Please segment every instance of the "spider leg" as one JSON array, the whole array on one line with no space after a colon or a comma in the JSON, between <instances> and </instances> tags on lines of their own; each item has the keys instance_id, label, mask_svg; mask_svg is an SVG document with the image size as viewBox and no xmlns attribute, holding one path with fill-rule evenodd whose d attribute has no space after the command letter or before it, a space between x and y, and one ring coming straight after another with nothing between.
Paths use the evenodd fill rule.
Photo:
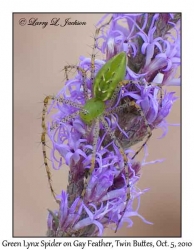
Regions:
<instances>
[{"instance_id":1,"label":"spider leg","mask_svg":"<svg viewBox=\"0 0 194 250\"><path fill-rule=\"evenodd\" d=\"M62 103L65 104L69 105L76 108L81 109L83 108L83 105L70 100L70 99L59 98L55 100L57 100L57 101Z\"/></svg>"},{"instance_id":2,"label":"spider leg","mask_svg":"<svg viewBox=\"0 0 194 250\"><path fill-rule=\"evenodd\" d=\"M133 160L143 148L145 146L152 135L152 132L150 127L142 110L133 100L130 104L130 106L135 106L135 107L140 114L143 118L145 123L145 125L147 129L147 137L145 141L141 146L135 153L132 157L131 159ZM115 231L116 232L121 221L125 213L129 202L130 197L129 195L129 199L127 196L126 204L124 210L123 210L121 218L120 218Z\"/></svg>"},{"instance_id":3,"label":"spider leg","mask_svg":"<svg viewBox=\"0 0 194 250\"><path fill-rule=\"evenodd\" d=\"M138 81L128 80L124 80L120 82L119 83L114 92L113 93L113 94L107 106L107 108L111 108L114 104L118 96L118 94L122 86L123 86L130 83L139 83Z\"/></svg>"},{"instance_id":4,"label":"spider leg","mask_svg":"<svg viewBox=\"0 0 194 250\"><path fill-rule=\"evenodd\" d=\"M123 158L124 162L124 167L127 180L127 187L128 189L130 185L129 184L129 175L128 160L124 150L122 146L119 141L118 141L116 137L109 127L108 124L105 119L101 116L100 119L104 127L107 132L111 137L112 140L114 140L116 146L118 147L119 151L121 154ZM130 199L130 192L131 191L127 192L127 201L126 205L127 207L128 202ZM119 221L116 228L115 232L117 231L119 224L123 216L123 214ZM126 210L126 206L125 209Z\"/></svg>"},{"instance_id":5,"label":"spider leg","mask_svg":"<svg viewBox=\"0 0 194 250\"><path fill-rule=\"evenodd\" d=\"M163 84L159 83L150 82L149 84L148 82L148 87L149 85L156 86L159 88L159 102L158 102L160 107L162 107L163 93L162 85Z\"/></svg>"},{"instance_id":6,"label":"spider leg","mask_svg":"<svg viewBox=\"0 0 194 250\"><path fill-rule=\"evenodd\" d=\"M50 168L49 168L47 159L46 148L46 139L47 129L45 121L49 101L56 101L60 103L68 104L73 107L81 109L83 106L83 105L76 103L73 102L67 99L62 98L49 95L50 96L46 96L43 102L44 103L42 113L42 131L41 138L42 148L44 163L47 175L48 181L52 196L53 196L55 200L58 204L60 203L59 200L57 200L55 192L52 185L51 174ZM67 122L74 118L79 114L79 110L72 114L67 116L60 121L61 122ZM60 126L60 123L55 123L50 129L51 131L55 129Z\"/></svg>"},{"instance_id":7,"label":"spider leg","mask_svg":"<svg viewBox=\"0 0 194 250\"><path fill-rule=\"evenodd\" d=\"M103 113L107 116L112 114L121 112L121 111L130 106L133 106L133 104L131 104L131 102L126 103L128 102L125 103L116 107L112 108L108 111L106 111Z\"/></svg>"},{"instance_id":8,"label":"spider leg","mask_svg":"<svg viewBox=\"0 0 194 250\"><path fill-rule=\"evenodd\" d=\"M139 106L133 101L132 101L130 105L131 106L135 106L135 107L140 114L144 119L145 125L147 129L147 137L145 141L141 146L135 153L132 157L131 159L133 160L137 155L143 148L146 145L152 134L151 129L147 121L143 112ZM121 218L120 218L115 231L116 232L118 228L119 224L123 217L126 211L129 201L129 200L127 197L126 204L126 205L123 211Z\"/></svg>"},{"instance_id":9,"label":"spider leg","mask_svg":"<svg viewBox=\"0 0 194 250\"><path fill-rule=\"evenodd\" d=\"M58 122L54 123L54 124L50 129L51 131L57 128L62 124L60 123L66 123L77 117L79 114L80 110L78 110L73 113L74 114L68 115L60 120L60 122Z\"/></svg>"},{"instance_id":10,"label":"spider leg","mask_svg":"<svg viewBox=\"0 0 194 250\"><path fill-rule=\"evenodd\" d=\"M91 62L91 83L93 87L93 84L95 72L95 59L96 55L95 51L97 47L97 43L98 37L99 34L101 29L106 26L109 25L112 19L112 16L109 21L104 24L103 24L98 28L96 29L94 37L94 43L92 51Z\"/></svg>"},{"instance_id":11,"label":"spider leg","mask_svg":"<svg viewBox=\"0 0 194 250\"><path fill-rule=\"evenodd\" d=\"M49 100L53 100L53 96L48 96L44 99L44 103L42 113L42 131L41 138L42 148L44 163L47 175L49 185L51 192L52 195L57 203L60 204L60 202L61 201L57 200L52 184L51 175L50 167L49 169L47 158L46 151L46 140L47 128L45 122L45 118L47 110L47 105L48 107Z\"/></svg>"},{"instance_id":12,"label":"spider leg","mask_svg":"<svg viewBox=\"0 0 194 250\"><path fill-rule=\"evenodd\" d=\"M106 115L108 115L120 112L124 109L130 106L134 106L135 104L135 102L133 101L131 102L127 102L119 106L112 108L110 111L106 112ZM126 193L128 194L127 195L126 204L122 215L118 222L117 227L116 225L115 233L116 233L120 223L123 217L129 202L130 198L130 191ZM128 162L126 166L127 172L125 169L127 181L127 186L129 189L129 175ZM124 152L124 149L121 150ZM120 146L121 148L123 147L121 146Z\"/></svg>"},{"instance_id":13,"label":"spider leg","mask_svg":"<svg viewBox=\"0 0 194 250\"><path fill-rule=\"evenodd\" d=\"M63 69L65 72L65 80L68 81L69 81L68 70L75 69L79 72L81 72L81 73L83 80L83 87L84 97L86 101L88 98L88 92L86 82L86 71L80 67L76 65L66 65L66 67L65 65ZM66 100L64 98L60 98L59 95L63 93L65 91L61 91L58 95L58 96L52 99L60 102L63 102L62 99L63 101L64 99L64 104ZM48 111L49 113L52 108L54 104L53 102ZM69 104L71 103L66 103ZM58 97L58 101L57 99Z\"/></svg>"},{"instance_id":14,"label":"spider leg","mask_svg":"<svg viewBox=\"0 0 194 250\"><path fill-rule=\"evenodd\" d=\"M159 104L162 109L162 105L163 95L162 90L162 86L160 86L160 91L159 91L160 93L160 97Z\"/></svg>"},{"instance_id":15,"label":"spider leg","mask_svg":"<svg viewBox=\"0 0 194 250\"><path fill-rule=\"evenodd\" d=\"M68 99L63 98L59 96L58 97L50 95L44 99L44 104L42 112L42 130L41 139L43 155L44 163L50 188L52 195L57 203L61 203L60 202L56 197L52 184L51 179L51 173L50 169L48 165L46 150L46 136L48 128L46 126L45 120L48 107L49 101L55 101L59 103L66 104L76 108L79 109L72 114L68 115L62 119L58 122L54 122L54 124L50 127L50 131L57 129L60 125L61 123L65 123L70 121L74 118L79 115L80 109L83 109L83 105L80 104L72 101ZM80 67L75 65L69 65L64 67L65 74L66 80L69 80L68 74L68 70L75 69L79 72L81 73L84 96L85 100L88 100L88 89L86 83L86 71ZM55 104L53 103L52 107Z\"/></svg>"},{"instance_id":16,"label":"spider leg","mask_svg":"<svg viewBox=\"0 0 194 250\"><path fill-rule=\"evenodd\" d=\"M124 168L128 166L128 160L124 150L122 146L119 141L118 141L116 137L109 127L108 123L107 122L102 115L101 117L100 115L100 120L102 123L105 129L110 136L113 141L114 141L116 146L118 147L119 151L121 154L124 160Z\"/></svg>"},{"instance_id":17,"label":"spider leg","mask_svg":"<svg viewBox=\"0 0 194 250\"><path fill-rule=\"evenodd\" d=\"M84 197L86 189L90 180L90 177L93 171L95 166L96 154L97 144L99 136L100 127L100 123L99 122L100 118L98 117L97 117L94 122L94 126L93 129L94 133L93 138L93 146L92 153L91 166L88 172L87 171L87 176L86 180L84 184L84 188L82 192L81 196Z\"/></svg>"},{"instance_id":18,"label":"spider leg","mask_svg":"<svg viewBox=\"0 0 194 250\"><path fill-rule=\"evenodd\" d=\"M113 105L115 101L118 96L118 92L120 91L121 87L126 85L130 83L137 84L139 84L139 81L129 80L123 80L120 82L119 83L114 92L110 100L110 106L111 106Z\"/></svg>"},{"instance_id":19,"label":"spider leg","mask_svg":"<svg viewBox=\"0 0 194 250\"><path fill-rule=\"evenodd\" d=\"M84 96L85 100L88 100L88 88L86 82L87 74L86 76L86 71L80 67L75 65L66 65L68 66L64 66L63 70L65 71L66 76L66 80L69 80L68 75L67 73L68 69L76 69L79 73L80 71L83 79L83 86Z\"/></svg>"},{"instance_id":20,"label":"spider leg","mask_svg":"<svg viewBox=\"0 0 194 250\"><path fill-rule=\"evenodd\" d=\"M45 143L46 132L44 132L46 131L42 132L41 138L42 148L43 155L45 168L46 170L48 180L50 191L51 189L51 193L57 203L60 204L60 202L61 201L57 200L55 192L52 185L52 181L50 169L48 165L47 157L46 152L46 141Z\"/></svg>"},{"instance_id":21,"label":"spider leg","mask_svg":"<svg viewBox=\"0 0 194 250\"><path fill-rule=\"evenodd\" d=\"M117 86L114 92L113 93L113 94L109 102L108 101L107 109L111 108L114 104L118 96L118 94L120 90L121 87L119 86Z\"/></svg>"},{"instance_id":22,"label":"spider leg","mask_svg":"<svg viewBox=\"0 0 194 250\"><path fill-rule=\"evenodd\" d=\"M144 119L145 125L147 129L147 137L145 141L142 145L135 153L132 157L131 159L133 160L137 155L143 148L146 145L152 134L151 129L149 125L141 108L133 101L130 104L130 106L135 106L135 107L139 113ZM121 218L120 218L115 231L116 232L118 228L119 224L121 221L126 211L129 201L128 197L127 196L126 204L124 210L123 210Z\"/></svg>"},{"instance_id":23,"label":"spider leg","mask_svg":"<svg viewBox=\"0 0 194 250\"><path fill-rule=\"evenodd\" d=\"M152 135L152 131L149 124L148 123L146 118L141 108L134 102L133 103L133 104L142 117L143 117L147 131L147 137L145 141L141 146L135 153L132 157L131 159L133 160L143 148L145 146Z\"/></svg>"},{"instance_id":24,"label":"spider leg","mask_svg":"<svg viewBox=\"0 0 194 250\"><path fill-rule=\"evenodd\" d=\"M127 107L132 106L134 106L139 114L144 118L145 125L147 129L147 137L145 141L139 149L133 156L131 159L133 160L135 157L142 149L146 144L150 138L152 134L151 129L147 121L143 112L139 106L133 101L127 103L125 103L119 106L113 108L109 111L104 114L109 115L111 114L120 112ZM117 226L115 230L116 233L122 219L126 211L130 198L130 193L127 193L127 195L126 204L124 209L122 213L122 215L118 222ZM129 186L129 170L126 176L127 178L128 188Z\"/></svg>"}]
</instances>

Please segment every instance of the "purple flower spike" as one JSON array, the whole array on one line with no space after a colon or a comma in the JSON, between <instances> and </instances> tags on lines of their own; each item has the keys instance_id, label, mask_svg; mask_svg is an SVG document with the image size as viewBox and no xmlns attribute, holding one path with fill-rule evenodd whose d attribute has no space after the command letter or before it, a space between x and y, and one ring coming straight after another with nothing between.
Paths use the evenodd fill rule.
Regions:
<instances>
[{"instance_id":1,"label":"purple flower spike","mask_svg":"<svg viewBox=\"0 0 194 250\"><path fill-rule=\"evenodd\" d=\"M127 223L127 227L132 227L133 223L132 217L137 216L146 224L152 224L139 214L140 198L148 189L142 190L138 189L138 182L141 177L140 173L142 166L163 161L157 160L145 162L147 155L147 142L151 137L153 129L163 128L163 136L168 132L168 125L165 119L169 114L173 105L177 98L173 92L164 91L163 86L180 86L180 75L176 79L175 75L180 66L180 14L165 13L125 14L119 14L113 14L110 20L110 15L106 15L97 23L97 28L101 27L95 38L95 48L107 56L105 60L95 59L95 52L91 59L80 55L80 63L75 66L67 66L69 70L76 69L77 73L73 79L67 80L63 88L54 100L48 112L55 110L56 111L47 127L47 133L52 143L51 158L53 168L58 170L63 167L69 167L69 173L67 190L58 195L59 207L57 211L49 211L47 223L48 230L46 235L58 237L79 237L102 236L105 228L110 228L116 231L122 227L123 223ZM94 83L97 72L113 57L123 51L120 55L126 55L127 61L125 76L122 83L115 87L115 92L111 98L102 101L99 96L95 96ZM82 116L89 113L86 104L90 99L101 102L105 110L91 122L85 122ZM137 160L138 154L143 148L146 156L141 160ZM141 142L140 149L135 152L131 147ZM112 77L118 72L111 70L112 75L109 84L112 82ZM108 17L110 21L108 25L103 25ZM107 72L100 79L106 76Z\"/></svg>"}]
</instances>

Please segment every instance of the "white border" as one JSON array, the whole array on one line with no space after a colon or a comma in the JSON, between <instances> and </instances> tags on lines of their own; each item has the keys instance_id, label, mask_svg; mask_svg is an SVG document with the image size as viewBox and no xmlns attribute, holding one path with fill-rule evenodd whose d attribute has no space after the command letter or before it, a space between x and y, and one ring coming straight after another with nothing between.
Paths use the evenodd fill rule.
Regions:
<instances>
[{"instance_id":1,"label":"white border","mask_svg":"<svg viewBox=\"0 0 194 250\"><path fill-rule=\"evenodd\" d=\"M193 168L193 152L194 138L193 133L194 129L194 117L193 113L194 101L193 77L194 67L194 33L193 29L194 19L194 14L192 1L171 1L167 0L157 1L129 1L124 0L120 1L114 1L109 0L103 1L96 0L91 2L91 0L71 1L40 1L36 0L30 1L25 0L21 1L14 0L2 1L1 6L0 25L1 37L0 42L1 82L1 96L0 100L1 120L0 124L1 138L0 143L1 163L1 173L0 190L1 194L0 231L0 244L3 239L7 239L11 240L12 228L12 160L10 156L12 155L12 121L11 117L12 111L12 71L12 12L57 12L61 11L68 12L122 12L126 11L131 12L176 12L182 12L183 34L183 58L182 56L183 67L182 71L183 75L182 115L183 133L182 141L183 151L182 175L183 187L182 199L183 205L182 236L184 241L191 241L193 237L194 207L193 181L194 177ZM175 239L172 241L179 241L182 239ZM35 239L30 240L35 242ZM136 249L140 249L138 246Z\"/></svg>"}]
</instances>

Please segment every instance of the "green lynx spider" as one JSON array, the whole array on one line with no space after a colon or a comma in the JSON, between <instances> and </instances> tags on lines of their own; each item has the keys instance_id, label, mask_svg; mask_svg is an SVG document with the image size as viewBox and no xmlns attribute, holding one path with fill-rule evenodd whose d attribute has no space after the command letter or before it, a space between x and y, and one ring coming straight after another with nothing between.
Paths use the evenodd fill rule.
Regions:
<instances>
[{"instance_id":1,"label":"green lynx spider","mask_svg":"<svg viewBox=\"0 0 194 250\"><path fill-rule=\"evenodd\" d=\"M140 107L133 101L125 103L114 108L111 108L114 103L121 88L125 85L134 81L124 80L126 71L127 59L125 52L121 52L109 60L99 71L95 77L95 58L96 40L101 28L109 24L111 20L96 30L94 40L94 45L91 60L91 78L93 89L93 97L89 99L86 83L86 70L74 65L65 66L64 68L66 76L66 80L68 80L68 70L75 69L82 74L83 89L85 100L85 105L80 104L60 97L48 96L44 99L44 104L42 114L42 129L43 129L41 137L42 146L44 162L48 178L49 186L52 194L56 202L61 203L57 200L51 181L51 175L47 160L45 139L47 132L45 121L45 118L49 101L53 100L74 107L79 110L63 118L60 122L53 125L52 130L53 130L60 126L60 123L67 123L78 116L79 116L86 125L93 128L94 133L93 136L93 146L91 164L84 186L81 196L84 198L85 192L90 179L90 177L95 167L97 145L100 129L100 122L111 139L118 148L120 153L122 156L124 164L124 170L127 177L129 176L128 169L128 159L122 146L111 129L110 129L108 124L104 117L105 117L118 112L128 107L135 107L140 116L144 118L147 129L147 137L142 145L134 155L132 161L139 152L140 152L151 136L151 130ZM126 209L128 202L130 199L130 192L128 190L126 204L123 213L117 225L117 229ZM105 101L109 100L109 109L107 112L105 102ZM127 187L129 190L129 177L127 180Z\"/></svg>"}]
</instances>

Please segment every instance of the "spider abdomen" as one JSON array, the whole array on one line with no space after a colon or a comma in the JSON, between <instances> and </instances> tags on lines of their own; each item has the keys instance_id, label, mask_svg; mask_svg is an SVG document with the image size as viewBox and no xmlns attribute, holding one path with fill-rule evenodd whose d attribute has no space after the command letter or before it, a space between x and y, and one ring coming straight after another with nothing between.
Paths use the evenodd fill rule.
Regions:
<instances>
[{"instance_id":1,"label":"spider abdomen","mask_svg":"<svg viewBox=\"0 0 194 250\"><path fill-rule=\"evenodd\" d=\"M80 118L87 124L91 124L93 120L102 115L105 109L105 104L104 102L100 100L95 100L97 99L93 98L87 101L82 110L80 110Z\"/></svg>"},{"instance_id":2,"label":"spider abdomen","mask_svg":"<svg viewBox=\"0 0 194 250\"><path fill-rule=\"evenodd\" d=\"M104 101L111 99L115 90L119 83L121 81L124 79L126 71L126 63L127 61L125 52L120 52L122 53L117 54L108 61L98 72L95 78L93 86L93 94L95 98L99 100Z\"/></svg>"}]
</instances>

